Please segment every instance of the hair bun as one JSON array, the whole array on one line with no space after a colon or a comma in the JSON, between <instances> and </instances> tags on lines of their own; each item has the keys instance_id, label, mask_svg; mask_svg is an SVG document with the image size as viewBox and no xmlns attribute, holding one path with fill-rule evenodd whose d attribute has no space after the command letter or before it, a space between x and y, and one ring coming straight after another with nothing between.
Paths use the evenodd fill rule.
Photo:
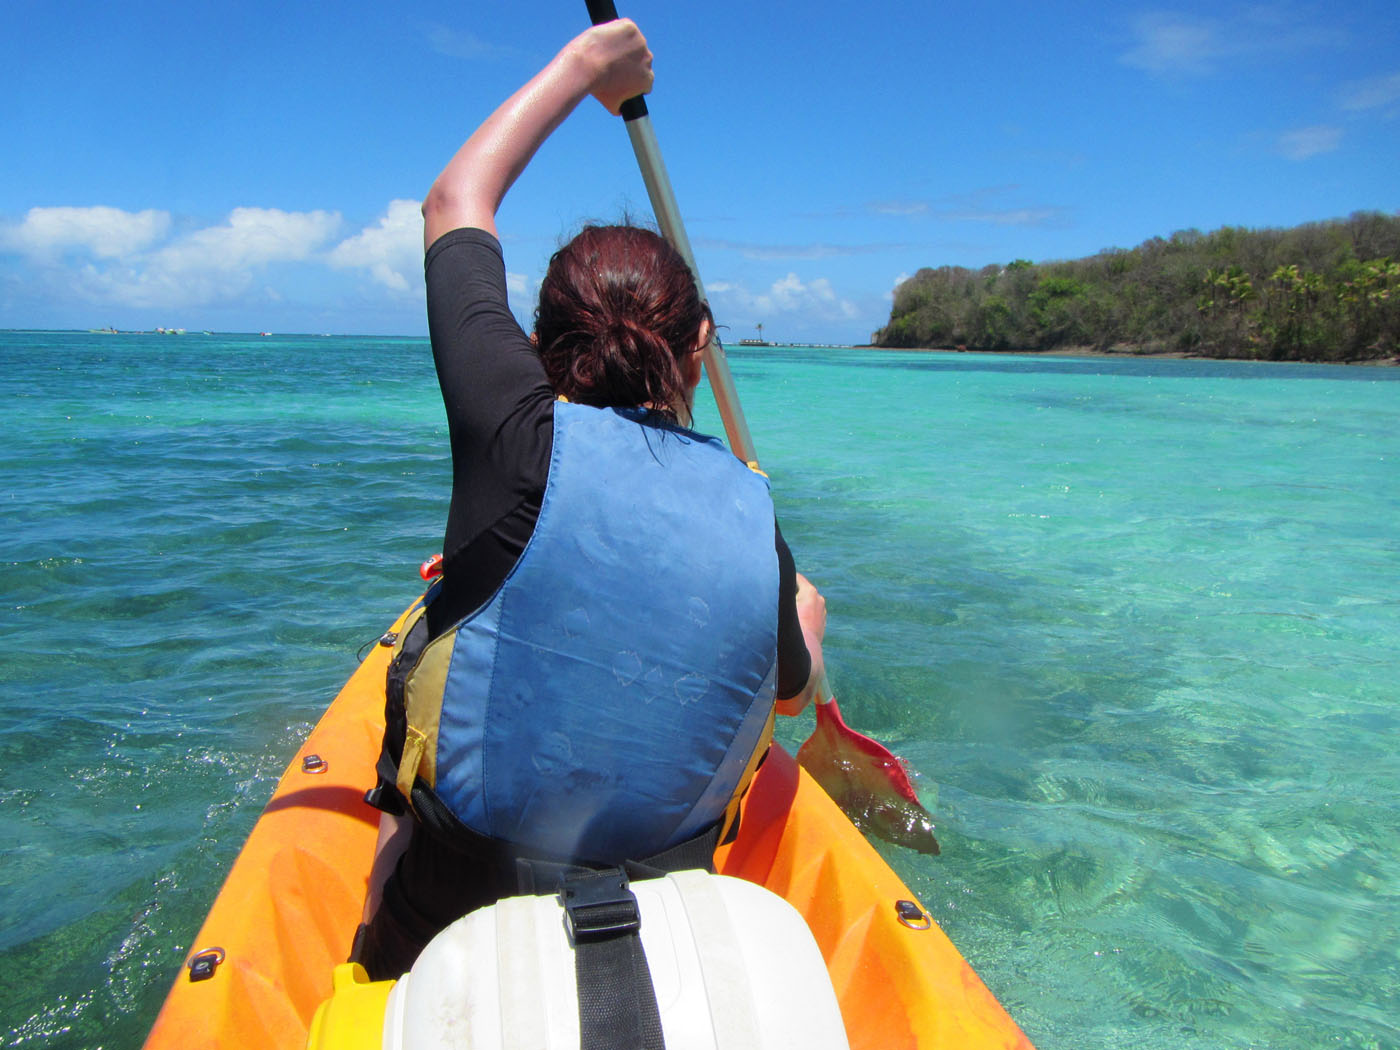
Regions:
<instances>
[{"instance_id":1,"label":"hair bun","mask_svg":"<svg viewBox=\"0 0 1400 1050\"><path fill-rule=\"evenodd\" d=\"M588 227L555 254L541 286L536 322L541 358L554 391L580 403L621 407L648 405L658 409L678 409L687 404L689 393L678 362L695 350L701 330L710 317L709 308L699 297L692 274L677 252L656 234L634 226Z\"/></svg>"},{"instance_id":2,"label":"hair bun","mask_svg":"<svg viewBox=\"0 0 1400 1050\"><path fill-rule=\"evenodd\" d=\"M615 315L605 322L597 338L601 348L610 347L617 353L629 358L640 355L644 358L656 354L671 358L672 351L665 338L632 317Z\"/></svg>"}]
</instances>

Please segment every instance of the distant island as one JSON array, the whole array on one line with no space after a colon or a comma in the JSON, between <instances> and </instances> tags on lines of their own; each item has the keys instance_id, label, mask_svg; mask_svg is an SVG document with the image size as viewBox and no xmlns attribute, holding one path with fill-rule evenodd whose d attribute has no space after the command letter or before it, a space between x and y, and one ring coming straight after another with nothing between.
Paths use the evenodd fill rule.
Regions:
<instances>
[{"instance_id":1,"label":"distant island","mask_svg":"<svg viewBox=\"0 0 1400 1050\"><path fill-rule=\"evenodd\" d=\"M1151 239L1133 249L1109 249L1084 259L1036 264L1024 259L976 270L960 267L924 268L897 287L888 325L873 334L872 345L885 348L950 348L985 351L1167 353L1228 358L1343 362L1394 359L1400 350L1400 215L1365 211L1346 218L1283 229L1222 228L1209 233L1189 230Z\"/></svg>"}]
</instances>

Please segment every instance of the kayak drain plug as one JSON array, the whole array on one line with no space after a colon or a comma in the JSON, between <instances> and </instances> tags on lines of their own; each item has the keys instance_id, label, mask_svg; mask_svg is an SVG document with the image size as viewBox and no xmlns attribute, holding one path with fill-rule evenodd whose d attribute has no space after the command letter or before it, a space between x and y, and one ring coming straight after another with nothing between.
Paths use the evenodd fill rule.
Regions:
<instances>
[{"instance_id":1,"label":"kayak drain plug","mask_svg":"<svg viewBox=\"0 0 1400 1050\"><path fill-rule=\"evenodd\" d=\"M189 971L189 981L193 983L206 980L212 978L218 965L224 961L225 953L221 946L200 951L190 958L187 964Z\"/></svg>"},{"instance_id":2,"label":"kayak drain plug","mask_svg":"<svg viewBox=\"0 0 1400 1050\"><path fill-rule=\"evenodd\" d=\"M931 918L914 900L898 900L895 905L896 914L900 922L907 927L916 930L926 930L932 925Z\"/></svg>"},{"instance_id":3,"label":"kayak drain plug","mask_svg":"<svg viewBox=\"0 0 1400 1050\"><path fill-rule=\"evenodd\" d=\"M328 768L328 764L326 760L317 754L309 754L303 757L302 766L302 772L310 774L318 774L325 773Z\"/></svg>"}]
</instances>

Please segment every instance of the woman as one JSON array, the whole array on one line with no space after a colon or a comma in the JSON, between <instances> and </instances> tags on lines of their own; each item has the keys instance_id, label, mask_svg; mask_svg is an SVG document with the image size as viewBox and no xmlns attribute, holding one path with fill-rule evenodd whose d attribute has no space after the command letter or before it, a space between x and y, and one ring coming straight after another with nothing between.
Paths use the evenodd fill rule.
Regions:
<instances>
[{"instance_id":1,"label":"woman","mask_svg":"<svg viewBox=\"0 0 1400 1050\"><path fill-rule=\"evenodd\" d=\"M438 929L475 907L515 892L545 891L563 865L704 866L769 741L774 710L795 715L805 707L820 680L825 601L796 570L775 523L766 482L714 441L684 429L713 324L682 259L654 233L627 227L589 227L554 256L542 286L534 336L526 337L509 311L495 215L506 192L550 133L590 93L612 112L652 86L651 54L634 24L622 20L585 31L484 122L442 171L423 204L430 337L449 422L454 474L441 580L418 627L406 632L392 671L380 795L387 813L356 956L376 976L397 976ZM412 817L391 815L402 796L412 797Z\"/></svg>"}]
</instances>

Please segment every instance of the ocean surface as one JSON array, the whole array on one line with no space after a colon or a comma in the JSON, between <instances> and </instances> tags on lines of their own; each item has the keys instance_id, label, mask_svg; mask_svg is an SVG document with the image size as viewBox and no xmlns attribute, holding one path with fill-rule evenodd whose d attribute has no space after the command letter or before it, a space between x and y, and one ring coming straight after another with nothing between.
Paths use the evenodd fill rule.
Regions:
<instances>
[{"instance_id":1,"label":"ocean surface","mask_svg":"<svg viewBox=\"0 0 1400 1050\"><path fill-rule=\"evenodd\" d=\"M737 347L730 359L791 547L829 601L828 666L847 721L906 756L939 827L941 858L880 847L1041 1050L1204 1047L1400 1047L1400 369ZM439 549L449 484L445 423L425 341L410 339L0 332L0 629L0 1047L138 1047L229 865L294 750L371 642L416 592L418 562ZM810 731L811 715L782 728L792 747Z\"/></svg>"}]
</instances>

